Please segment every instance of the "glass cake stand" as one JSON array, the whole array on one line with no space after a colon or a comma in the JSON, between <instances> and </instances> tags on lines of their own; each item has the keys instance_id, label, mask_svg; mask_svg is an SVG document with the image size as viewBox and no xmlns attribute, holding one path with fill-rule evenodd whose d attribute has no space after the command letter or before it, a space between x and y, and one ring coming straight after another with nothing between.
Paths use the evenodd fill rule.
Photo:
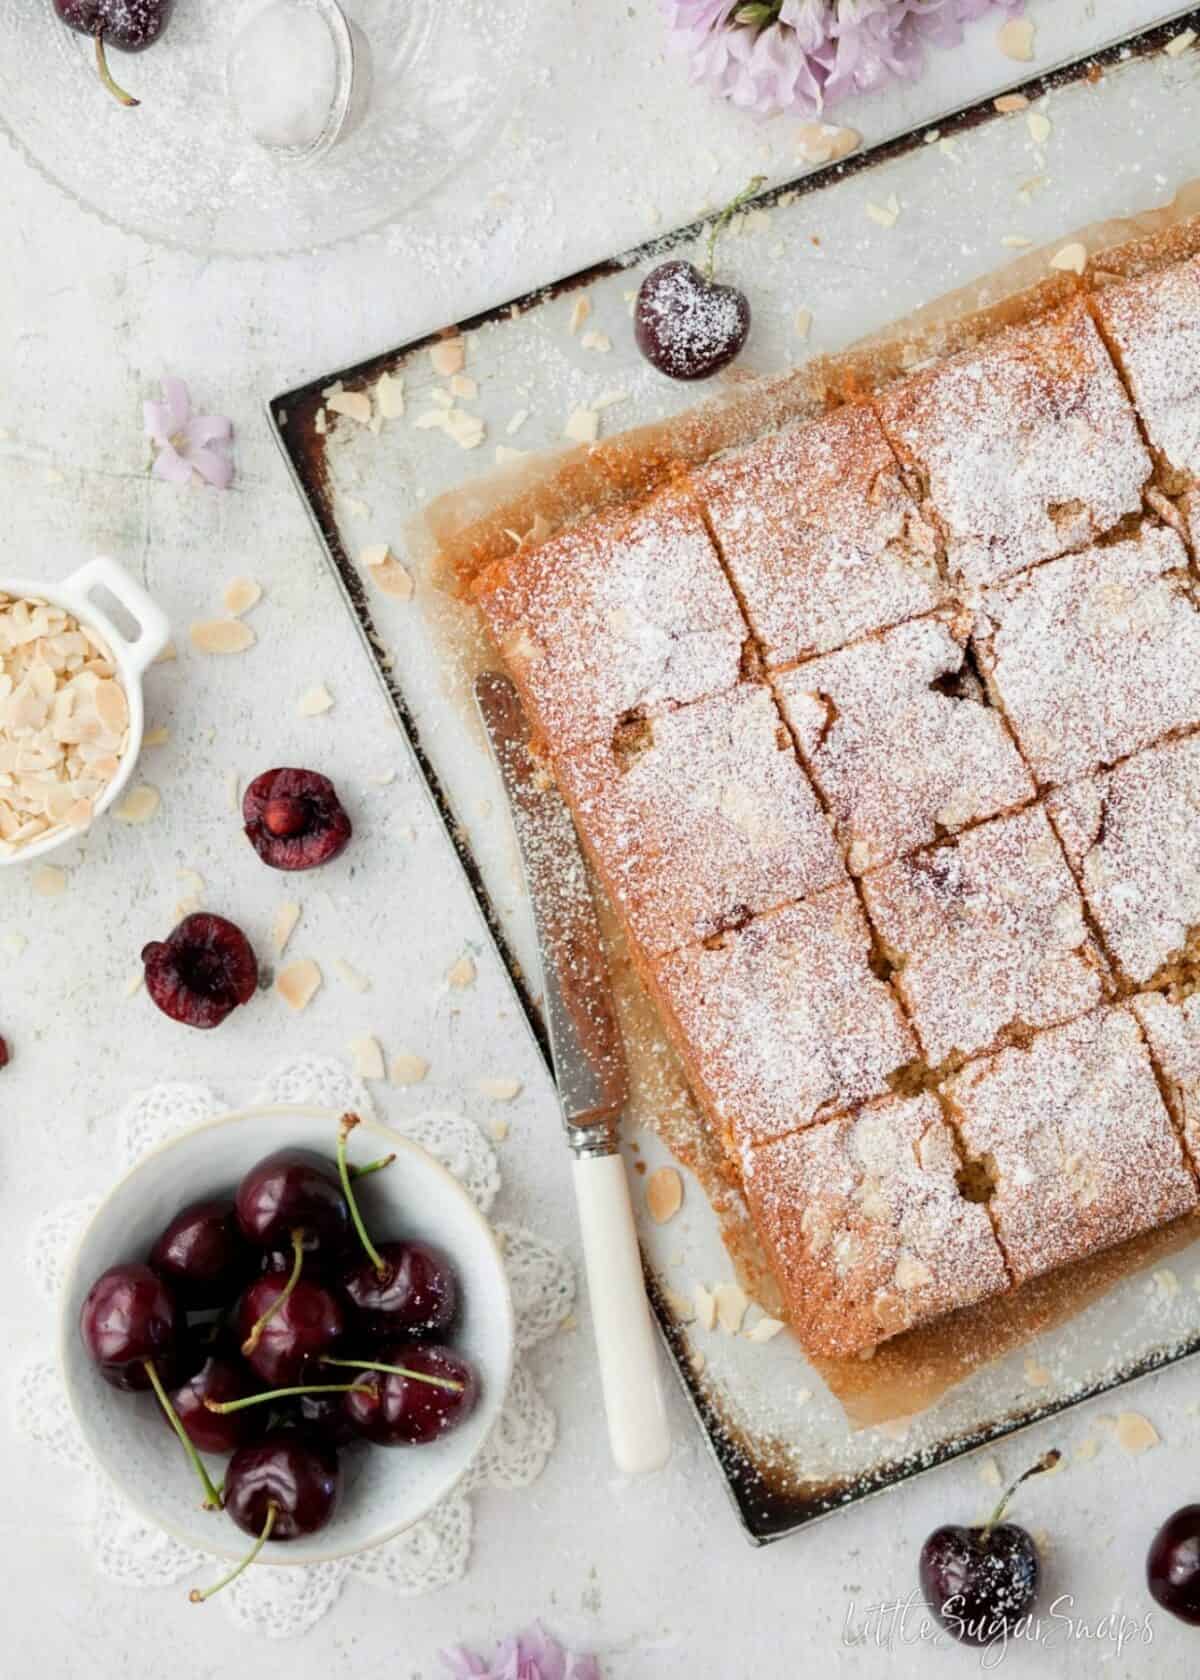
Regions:
<instances>
[{"instance_id":1,"label":"glass cake stand","mask_svg":"<svg viewBox=\"0 0 1200 1680\"><path fill-rule=\"evenodd\" d=\"M50 0L0 0L0 128L41 172L102 219L162 243L205 253L252 256L320 247L376 229L416 202L478 151L516 92L531 0L189 0L177 0L160 40L142 54L109 53L113 74L141 103L135 111L121 107L98 82L92 42L61 24Z\"/></svg>"}]
</instances>

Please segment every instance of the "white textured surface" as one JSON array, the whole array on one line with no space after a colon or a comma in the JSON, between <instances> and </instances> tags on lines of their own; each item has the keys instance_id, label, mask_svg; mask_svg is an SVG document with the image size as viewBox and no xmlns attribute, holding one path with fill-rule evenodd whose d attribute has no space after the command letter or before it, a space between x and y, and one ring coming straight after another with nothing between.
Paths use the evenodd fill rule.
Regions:
<instances>
[{"instance_id":1,"label":"white textured surface","mask_svg":"<svg viewBox=\"0 0 1200 1680\"><path fill-rule=\"evenodd\" d=\"M755 123L684 91L678 65L661 66L652 0L546 0L548 38L519 111L478 165L379 241L301 262L238 265L167 255L85 219L14 158L0 151L0 222L11 234L0 278L0 464L6 569L60 575L97 550L110 549L137 569L174 616L182 659L150 674L150 723L169 723L172 744L147 753L142 773L164 793L163 814L143 831L107 825L73 855L67 894L42 901L19 871L0 879L0 930L30 939L19 959L1 945L0 1024L17 1055L0 1086L0 1329L17 1358L38 1345L45 1307L16 1282L32 1222L61 1199L94 1195L113 1177L115 1145L95 1124L137 1088L168 1077L243 1085L265 1064L310 1049L337 1053L364 1031L431 1059L429 1087L381 1094L389 1113L463 1104L486 1124L498 1113L474 1089L480 1076L521 1078L524 1092L507 1108L505 1220L528 1212L538 1162L537 1226L574 1245L566 1152L559 1153L551 1094L437 826L425 806L259 416L259 398L627 244L737 190L755 169L790 174L796 125ZM795 1672L928 1675L973 1663L964 1653L843 1647L847 1609L861 1631L868 1606L909 1593L920 1539L940 1521L975 1518L995 1497L970 1460L759 1554L744 1545L691 1420L671 1393L676 1459L660 1478L629 1483L611 1471L584 1311L578 1333L552 1338L541 1360L562 1443L532 1498L479 1498L475 1561L466 1580L401 1612L355 1585L304 1642L280 1654L290 1680L377 1675L434 1680L437 1647L462 1636L479 1645L535 1615L603 1656L609 1680L730 1680ZM277 1660L171 1588L133 1593L81 1567L78 1536L62 1527L71 1478L0 1426L3 1672L15 1680L109 1680L152 1673L201 1680ZM1071 1592L1077 1618L1143 1614L1142 1551L1156 1523L1193 1488L1195 1371L1176 1370L1008 1445L997 1456L1008 1475L1049 1445L1101 1440L1099 1457L1024 1489L1017 1514L1048 1535L1046 1598ZM266 997L210 1039L184 1033L121 994L141 943L170 926L185 867L205 876L209 903L239 917L264 953L277 903L295 896L306 908L290 952L320 959L327 985L301 1017ZM360 840L335 866L298 884L267 876L238 835L225 777L297 759L334 772L352 805ZM228 497L183 494L145 479L139 404L168 370L189 379L198 405L235 416L240 483ZM1012 216L1014 230L1049 239L1073 222L1166 197L1178 177L1157 170L1155 117L1146 113L1138 152L1079 192L1087 157L1050 152L1051 188ZM1014 1649L1005 1675L1192 1674L1196 1634L1157 1618L1155 1641L1100 1666L1112 1647L1056 1634L1055 1650ZM250 572L269 592L252 617L260 646L236 660L204 660L186 650L186 625L217 610L223 583ZM1165 9L1135 1L1039 0L1039 58L1050 58ZM1020 68L997 59L985 27L973 55L939 61L924 97L951 107L982 81L1016 80ZM886 319L888 239L917 237L862 222L865 307ZM1165 1444L1135 1460L1095 1420L1129 1405L1151 1415ZM442 976L467 947L479 957L479 980L467 993L448 991ZM298 719L298 696L324 680L338 703L325 718ZM965 240L963 278L1003 258L991 239ZM342 986L331 967L341 955L373 980L367 995ZM945 193L970 197L970 175L947 167ZM889 117L922 110L907 91L885 107ZM842 117L878 133L882 108ZM1193 78L1188 60L1163 64L1163 77ZM369 778L390 764L398 780L380 789ZM1038 166L1018 154L1012 179Z\"/></svg>"}]
</instances>

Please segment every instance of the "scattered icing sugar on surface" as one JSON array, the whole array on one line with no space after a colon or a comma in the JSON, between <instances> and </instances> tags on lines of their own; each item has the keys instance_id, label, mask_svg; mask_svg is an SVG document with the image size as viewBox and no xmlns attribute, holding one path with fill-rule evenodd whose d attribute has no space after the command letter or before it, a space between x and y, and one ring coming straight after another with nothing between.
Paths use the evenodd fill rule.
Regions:
<instances>
[{"instance_id":1,"label":"scattered icing sugar on surface","mask_svg":"<svg viewBox=\"0 0 1200 1680\"><path fill-rule=\"evenodd\" d=\"M737 689L647 720L609 742L596 742L558 758L555 771L601 876L643 950L655 956L706 937L755 913L803 897L845 878L831 828L796 757L790 737L768 688L748 683Z\"/></svg>"},{"instance_id":2,"label":"scattered icing sugar on surface","mask_svg":"<svg viewBox=\"0 0 1200 1680\"><path fill-rule=\"evenodd\" d=\"M1087 1012L1103 1001L1104 962L1085 925L1082 899L1045 811L1038 807L982 824L950 842L916 853L862 878L866 910L897 970L895 981L929 1062L935 1065L998 1045L1006 1032L1047 1026Z\"/></svg>"},{"instance_id":3,"label":"scattered icing sugar on surface","mask_svg":"<svg viewBox=\"0 0 1200 1680\"><path fill-rule=\"evenodd\" d=\"M1138 1024L1125 1008L1104 1008L1039 1034L1026 1049L1006 1049L965 1069L946 1084L959 1132L971 1157L984 1163L995 1186L988 1206L1013 1279L1018 1283L1173 1219L1197 1206L1196 1187L1162 1098Z\"/></svg>"},{"instance_id":4,"label":"scattered icing sugar on surface","mask_svg":"<svg viewBox=\"0 0 1200 1680\"><path fill-rule=\"evenodd\" d=\"M1140 752L1104 775L1065 785L1048 795L1047 804L1103 940L1128 980L1144 985L1188 945L1192 930L1200 924L1200 738L1193 737Z\"/></svg>"},{"instance_id":5,"label":"scattered icing sugar on surface","mask_svg":"<svg viewBox=\"0 0 1200 1680\"><path fill-rule=\"evenodd\" d=\"M679 1050L696 1088L707 1096L710 1110L739 1150L804 1126L886 1091L888 1076L915 1057L916 1043L887 984L873 976L869 964L869 932L852 886L833 886L805 903L763 915L707 944L692 945L652 964L652 977L676 1032Z\"/></svg>"},{"instance_id":6,"label":"scattered icing sugar on surface","mask_svg":"<svg viewBox=\"0 0 1200 1680\"><path fill-rule=\"evenodd\" d=\"M715 461L695 477L695 487L769 665L781 665L833 648L930 610L946 597L936 564L937 536L904 489L893 455L871 410L850 405L812 423L788 428Z\"/></svg>"},{"instance_id":7,"label":"scattered icing sugar on surface","mask_svg":"<svg viewBox=\"0 0 1200 1680\"><path fill-rule=\"evenodd\" d=\"M775 684L802 754L831 811L852 873L858 874L968 823L1024 802L1034 795L1033 783L997 712L990 708L966 666L967 627L964 616L941 611L779 674ZM959 698L953 691L959 676L963 677Z\"/></svg>"},{"instance_id":8,"label":"scattered icing sugar on surface","mask_svg":"<svg viewBox=\"0 0 1200 1680\"><path fill-rule=\"evenodd\" d=\"M1153 743L1174 729L1200 724L1200 613L1185 549L1177 534L1165 528L1146 527L1134 538L1063 557L983 594L975 635L980 659L1028 762L1043 784L1074 778Z\"/></svg>"},{"instance_id":9,"label":"scattered icing sugar on surface","mask_svg":"<svg viewBox=\"0 0 1200 1680\"><path fill-rule=\"evenodd\" d=\"M747 628L698 510L686 492L666 490L633 514L599 517L571 529L508 562L500 581L480 596L479 603L530 712L556 750L610 738L621 717L632 712L651 713L733 687L737 680Z\"/></svg>"},{"instance_id":10,"label":"scattered icing sugar on surface","mask_svg":"<svg viewBox=\"0 0 1200 1680\"><path fill-rule=\"evenodd\" d=\"M1175 1122L1180 1129L1194 1167L1200 1167L1200 994L1194 993L1180 1003L1173 1003L1160 993L1148 993L1132 999L1129 1006L1141 1024L1153 1059L1162 1078Z\"/></svg>"},{"instance_id":11,"label":"scattered icing sugar on surface","mask_svg":"<svg viewBox=\"0 0 1200 1680\"><path fill-rule=\"evenodd\" d=\"M818 1356L845 1357L870 1348L883 1339L939 1314L976 1302L1007 1287L1006 1269L985 1208L963 1197L957 1185L958 1154L936 1098L926 1095L912 1099L888 1098L863 1108L858 1114L782 1138L747 1153L745 1177L747 1197L785 1293L789 1319L807 1348Z\"/></svg>"},{"instance_id":12,"label":"scattered icing sugar on surface","mask_svg":"<svg viewBox=\"0 0 1200 1680\"><path fill-rule=\"evenodd\" d=\"M1149 440L1171 469L1192 479L1200 479L1200 258L1192 258L1157 272L1100 291L1095 303L1105 330L1119 356Z\"/></svg>"},{"instance_id":13,"label":"scattered icing sugar on surface","mask_svg":"<svg viewBox=\"0 0 1200 1680\"><path fill-rule=\"evenodd\" d=\"M982 350L959 356L884 391L876 403L886 434L924 482L929 507L943 527L950 573L973 585L989 584L1089 542L1139 509L1152 464L1141 441L1134 412L1087 308L1081 301L1033 326L1010 328Z\"/></svg>"}]
</instances>

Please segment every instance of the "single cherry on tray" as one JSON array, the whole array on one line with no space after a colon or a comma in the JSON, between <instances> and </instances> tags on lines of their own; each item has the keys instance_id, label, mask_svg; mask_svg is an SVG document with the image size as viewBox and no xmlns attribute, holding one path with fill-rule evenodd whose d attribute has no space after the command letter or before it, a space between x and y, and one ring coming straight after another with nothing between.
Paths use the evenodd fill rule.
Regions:
<instances>
[{"instance_id":1,"label":"single cherry on tray","mask_svg":"<svg viewBox=\"0 0 1200 1680\"><path fill-rule=\"evenodd\" d=\"M247 787L243 801L245 833L264 864L282 871L301 871L319 867L340 855L352 837L352 825L331 781L319 773L293 768L277 768L259 775Z\"/></svg>"},{"instance_id":2,"label":"single cherry on tray","mask_svg":"<svg viewBox=\"0 0 1200 1680\"><path fill-rule=\"evenodd\" d=\"M1189 1624L1200 1625L1200 1504L1190 1504L1175 1511L1156 1533L1149 1549L1146 1566L1147 1584L1151 1595L1162 1608Z\"/></svg>"},{"instance_id":3,"label":"single cherry on tray","mask_svg":"<svg viewBox=\"0 0 1200 1680\"><path fill-rule=\"evenodd\" d=\"M172 1020L200 1029L211 1029L220 1025L236 1008L249 1002L258 986L258 964L247 938L235 924L216 914L198 912L184 918L165 941L149 943L142 951L147 991L155 1005Z\"/></svg>"},{"instance_id":4,"label":"single cherry on tray","mask_svg":"<svg viewBox=\"0 0 1200 1680\"><path fill-rule=\"evenodd\" d=\"M1008 1636L1017 1622L1032 1609L1040 1584L1040 1559L1033 1537L1022 1527L1002 1520L1015 1490L1030 1477L1055 1468L1062 1456L1054 1449L1023 1474L1005 1493L988 1522L983 1526L945 1525L930 1534L920 1553L919 1575L923 1598L939 1622L960 1642L982 1647Z\"/></svg>"},{"instance_id":5,"label":"single cherry on tray","mask_svg":"<svg viewBox=\"0 0 1200 1680\"><path fill-rule=\"evenodd\" d=\"M220 1306L234 1301L251 1270L250 1250L239 1232L232 1201L209 1199L187 1205L166 1225L148 1257L151 1267L169 1284L180 1302L190 1310Z\"/></svg>"},{"instance_id":6,"label":"single cherry on tray","mask_svg":"<svg viewBox=\"0 0 1200 1680\"><path fill-rule=\"evenodd\" d=\"M60 19L74 31L94 39L98 70L102 83L123 106L135 107L140 103L116 83L108 66L106 48L109 43L126 52L139 52L152 46L161 35L168 21L172 0L54 0L55 10Z\"/></svg>"}]
</instances>

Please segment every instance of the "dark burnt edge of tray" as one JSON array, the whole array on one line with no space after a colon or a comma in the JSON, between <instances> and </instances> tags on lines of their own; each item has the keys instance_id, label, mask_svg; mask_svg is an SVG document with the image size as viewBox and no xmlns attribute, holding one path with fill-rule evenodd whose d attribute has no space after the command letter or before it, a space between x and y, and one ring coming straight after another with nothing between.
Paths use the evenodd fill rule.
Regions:
<instances>
[{"instance_id":1,"label":"dark burnt edge of tray","mask_svg":"<svg viewBox=\"0 0 1200 1680\"><path fill-rule=\"evenodd\" d=\"M362 577L343 547L333 511L324 439L314 428L325 390L337 380L351 388L367 384L445 337L500 323L695 240L712 219L704 217L523 295L268 400L267 415L278 446L311 519L432 802L449 837L494 946L511 979L531 1034L552 1073L548 1038L528 980L510 946L465 834L421 741L419 729L393 672L381 663L386 646L377 634ZM841 1509L1200 1351L1200 1335L1151 1353L1113 1376L1055 1402L1021 1411L879 1471L798 1494L775 1484L734 1437L690 1363L684 1332L670 1315L658 1280L647 1264L647 1291L682 1387L719 1468L740 1525L750 1542L764 1546ZM751 204L769 209L785 195L806 196L882 162L920 148L931 128L947 138L997 118L993 96L761 193ZM1184 28L1200 29L1200 6L1067 65L1062 65L1003 90L1034 98L1122 63L1152 55Z\"/></svg>"}]
</instances>

